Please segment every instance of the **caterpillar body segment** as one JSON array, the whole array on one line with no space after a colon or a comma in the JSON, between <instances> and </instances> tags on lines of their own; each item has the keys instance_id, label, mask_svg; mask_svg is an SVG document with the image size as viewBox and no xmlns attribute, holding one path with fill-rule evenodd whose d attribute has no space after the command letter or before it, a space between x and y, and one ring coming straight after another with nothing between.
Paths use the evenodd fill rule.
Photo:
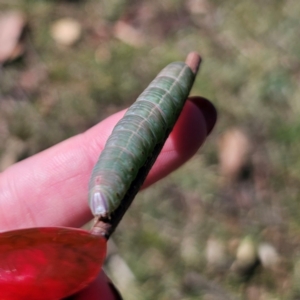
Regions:
<instances>
[{"instance_id":1,"label":"caterpillar body segment","mask_svg":"<svg viewBox=\"0 0 300 300\"><path fill-rule=\"evenodd\" d=\"M187 98L194 81L195 75L188 65L183 62L176 62L169 65L163 69L138 98L134 104L129 108L123 118L117 123L102 152L96 165L93 170L89 185L89 203L92 213L97 217L108 217L120 204L127 191L141 169L150 157L153 150L158 144L162 143L175 124Z\"/></svg>"}]
</instances>

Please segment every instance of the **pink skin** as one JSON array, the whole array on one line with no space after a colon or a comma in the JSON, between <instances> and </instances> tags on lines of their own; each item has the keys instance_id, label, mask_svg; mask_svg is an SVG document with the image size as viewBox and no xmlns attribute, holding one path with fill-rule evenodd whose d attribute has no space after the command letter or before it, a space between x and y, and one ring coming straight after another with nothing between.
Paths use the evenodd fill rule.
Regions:
<instances>
[{"instance_id":1,"label":"pink skin","mask_svg":"<svg viewBox=\"0 0 300 300\"><path fill-rule=\"evenodd\" d=\"M1 232L20 228L33 227L61 226L78 227L82 225L92 218L87 202L87 187L92 168L96 162L103 147L115 124L124 115L124 110L109 117L87 131L82 133L12 166L0 174L0 224ZM205 99L196 96L187 102L181 115L163 150L147 178L144 187L148 186L166 176L185 162L197 151L216 122L216 114L212 105ZM98 299L97 295L106 300L115 299L108 284L108 280L102 272L93 285L71 299Z\"/></svg>"}]
</instances>

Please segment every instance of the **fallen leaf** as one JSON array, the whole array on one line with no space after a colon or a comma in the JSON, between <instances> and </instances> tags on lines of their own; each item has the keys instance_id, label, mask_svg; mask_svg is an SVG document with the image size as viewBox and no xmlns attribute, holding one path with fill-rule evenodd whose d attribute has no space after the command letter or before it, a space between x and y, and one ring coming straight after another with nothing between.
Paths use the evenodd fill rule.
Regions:
<instances>
[{"instance_id":1,"label":"fallen leaf","mask_svg":"<svg viewBox=\"0 0 300 300\"><path fill-rule=\"evenodd\" d=\"M241 171L247 164L249 162L251 149L251 144L249 139L247 135L241 130L237 128L233 128L226 131L224 135L221 138L219 145L219 152L220 170L221 174L229 180L233 180L237 178Z\"/></svg>"},{"instance_id":2,"label":"fallen leaf","mask_svg":"<svg viewBox=\"0 0 300 300\"><path fill-rule=\"evenodd\" d=\"M7 12L0 15L0 63L4 63L4 62L13 60L20 56L24 53L24 45L21 43L20 38L25 27L26 23L25 17L22 13L15 11L10 11L12 12Z\"/></svg>"},{"instance_id":3,"label":"fallen leaf","mask_svg":"<svg viewBox=\"0 0 300 300\"><path fill-rule=\"evenodd\" d=\"M145 42L143 37L140 31L139 31L129 24L123 21L119 21L115 24L114 31L114 36L123 42L133 47L137 48L141 47L144 43Z\"/></svg>"}]
</instances>

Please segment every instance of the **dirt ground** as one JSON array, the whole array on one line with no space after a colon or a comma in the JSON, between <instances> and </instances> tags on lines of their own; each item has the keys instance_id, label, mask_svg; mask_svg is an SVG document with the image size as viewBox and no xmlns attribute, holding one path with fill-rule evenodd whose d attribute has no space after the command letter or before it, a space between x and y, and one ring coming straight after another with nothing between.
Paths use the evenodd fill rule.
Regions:
<instances>
[{"instance_id":1,"label":"dirt ground","mask_svg":"<svg viewBox=\"0 0 300 300\"><path fill-rule=\"evenodd\" d=\"M299 97L300 59L299 24L300 2L275 0L261 1L218 1L197 0L129 1L122 0L102 1L0 0L0 167L2 172L12 164L37 153L87 129L111 114L130 105L162 67L170 62L184 59L188 52L195 50L201 53L204 61L192 92L210 99L217 107L219 119L216 127L204 146L191 161L167 178L139 194L132 207L113 236L105 268L126 299L206 299L243 299L247 300L300 299L300 209L299 205L300 177L300 112ZM11 47L3 38L2 30L10 37Z\"/></svg>"}]
</instances>

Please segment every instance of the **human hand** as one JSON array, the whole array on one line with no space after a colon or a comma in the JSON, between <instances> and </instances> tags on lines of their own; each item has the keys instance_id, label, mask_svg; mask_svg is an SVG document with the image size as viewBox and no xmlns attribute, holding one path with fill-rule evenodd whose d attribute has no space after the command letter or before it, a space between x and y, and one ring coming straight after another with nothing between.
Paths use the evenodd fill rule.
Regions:
<instances>
[{"instance_id":1,"label":"human hand","mask_svg":"<svg viewBox=\"0 0 300 300\"><path fill-rule=\"evenodd\" d=\"M96 162L103 147L114 126L123 115L125 110L111 116L84 133L71 138L63 142L12 166L0 174L0 227L2 231L31 227L46 227L57 226L80 227L92 218L87 202L87 187L92 168ZM144 187L148 186L166 176L185 162L196 152L212 129L216 121L216 112L211 103L201 97L192 97L186 104L181 115L157 160L147 178ZM71 297L74 299L99 299L99 294L103 300L117 299L111 284L103 272L101 272L95 282L83 291Z\"/></svg>"}]
</instances>

